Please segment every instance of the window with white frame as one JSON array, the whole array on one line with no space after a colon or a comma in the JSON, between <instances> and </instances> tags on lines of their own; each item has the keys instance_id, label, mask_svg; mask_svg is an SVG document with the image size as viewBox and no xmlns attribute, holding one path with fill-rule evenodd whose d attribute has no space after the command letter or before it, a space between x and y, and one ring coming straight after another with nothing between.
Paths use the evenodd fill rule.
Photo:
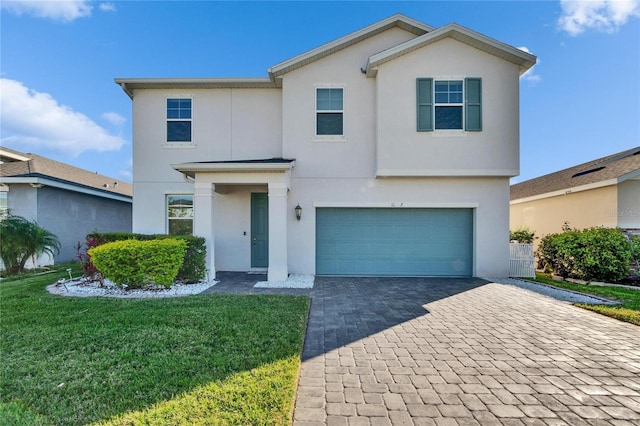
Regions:
<instances>
[{"instance_id":1,"label":"window with white frame","mask_svg":"<svg viewBox=\"0 0 640 426\"><path fill-rule=\"evenodd\" d=\"M192 99L188 98L167 98L166 102L167 134L167 142L192 142Z\"/></svg>"},{"instance_id":2,"label":"window with white frame","mask_svg":"<svg viewBox=\"0 0 640 426\"><path fill-rule=\"evenodd\" d=\"M316 88L316 135L321 136L330 136L343 135L344 114L343 99L343 88Z\"/></svg>"},{"instance_id":3,"label":"window with white frame","mask_svg":"<svg viewBox=\"0 0 640 426\"><path fill-rule=\"evenodd\" d=\"M462 80L445 80L434 82L434 93L435 97L434 108L434 119L435 129L451 130L458 129L462 129L463 117L463 84Z\"/></svg>"},{"instance_id":4,"label":"window with white frame","mask_svg":"<svg viewBox=\"0 0 640 426\"><path fill-rule=\"evenodd\" d=\"M451 130L482 131L481 78L449 79L417 78L417 131Z\"/></svg>"},{"instance_id":5,"label":"window with white frame","mask_svg":"<svg viewBox=\"0 0 640 426\"><path fill-rule=\"evenodd\" d=\"M178 195L167 195L167 211L168 233L170 235L193 235L193 195L180 194Z\"/></svg>"}]
</instances>

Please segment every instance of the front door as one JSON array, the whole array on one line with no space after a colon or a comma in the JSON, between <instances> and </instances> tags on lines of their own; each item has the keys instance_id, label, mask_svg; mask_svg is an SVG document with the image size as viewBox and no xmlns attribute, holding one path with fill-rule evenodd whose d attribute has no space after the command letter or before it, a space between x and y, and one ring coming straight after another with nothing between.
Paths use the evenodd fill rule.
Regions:
<instances>
[{"instance_id":1,"label":"front door","mask_svg":"<svg viewBox=\"0 0 640 426\"><path fill-rule=\"evenodd\" d=\"M256 268L264 268L268 267L268 248L269 244L268 237L268 193L251 193L251 267Z\"/></svg>"}]
</instances>

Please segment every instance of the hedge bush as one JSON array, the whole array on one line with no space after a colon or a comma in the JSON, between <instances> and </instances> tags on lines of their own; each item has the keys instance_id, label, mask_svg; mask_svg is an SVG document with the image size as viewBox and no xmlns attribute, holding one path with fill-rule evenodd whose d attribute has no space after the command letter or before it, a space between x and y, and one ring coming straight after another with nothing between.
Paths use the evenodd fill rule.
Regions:
<instances>
[{"instance_id":1,"label":"hedge bush","mask_svg":"<svg viewBox=\"0 0 640 426\"><path fill-rule=\"evenodd\" d=\"M94 264L104 277L119 285L125 284L130 288L138 288L146 284L156 284L168 287L172 285L182 265L187 245L186 241L174 239L150 240L149 241L127 240L108 243L89 249L88 253Z\"/></svg>"},{"instance_id":2,"label":"hedge bush","mask_svg":"<svg viewBox=\"0 0 640 426\"><path fill-rule=\"evenodd\" d=\"M514 230L510 230L510 241L516 241L519 243L525 243L530 244L534 242L535 236L535 232L530 230L528 227L524 226L518 228Z\"/></svg>"},{"instance_id":3,"label":"hedge bush","mask_svg":"<svg viewBox=\"0 0 640 426\"><path fill-rule=\"evenodd\" d=\"M561 233L546 235L541 241L537 251L539 261L538 268L550 270L556 275L587 280L618 281L628 276L630 263L632 256L633 245L619 229L598 227L581 230L569 229Z\"/></svg>"},{"instance_id":4,"label":"hedge bush","mask_svg":"<svg viewBox=\"0 0 640 426\"><path fill-rule=\"evenodd\" d=\"M87 241L92 241L92 246L98 246L110 242L128 240L136 240L143 241L158 240L170 238L185 241L187 245L183 264L175 280L185 283L193 283L201 281L206 278L206 251L205 240L203 237L189 236L171 236L164 234L145 234L114 232L106 233L92 232L86 236Z\"/></svg>"}]
</instances>

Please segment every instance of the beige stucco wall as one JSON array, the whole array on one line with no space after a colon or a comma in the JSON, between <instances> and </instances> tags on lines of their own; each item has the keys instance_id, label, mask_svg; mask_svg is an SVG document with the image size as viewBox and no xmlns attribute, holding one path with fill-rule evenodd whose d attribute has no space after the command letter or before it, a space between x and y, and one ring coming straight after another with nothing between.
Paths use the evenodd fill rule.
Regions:
<instances>
[{"instance_id":1,"label":"beige stucco wall","mask_svg":"<svg viewBox=\"0 0 640 426\"><path fill-rule=\"evenodd\" d=\"M622 228L629 228L640 229L640 179L636 179L634 180L628 180L623 182L618 185L618 204L617 211L607 213L617 216L618 226Z\"/></svg>"},{"instance_id":2,"label":"beige stucco wall","mask_svg":"<svg viewBox=\"0 0 640 426\"><path fill-rule=\"evenodd\" d=\"M514 176L519 173L519 78L517 66L452 39L445 39L380 65L376 80L377 86L376 104L377 108L377 168L380 175L489 175ZM482 77L482 131L472 132L457 130L422 132L416 131L416 78L425 78L462 80L466 77Z\"/></svg>"},{"instance_id":3,"label":"beige stucco wall","mask_svg":"<svg viewBox=\"0 0 640 426\"><path fill-rule=\"evenodd\" d=\"M597 226L614 227L618 225L616 215L611 213L617 209L618 196L616 186L609 186L586 191L573 192L563 195L521 203L510 203L510 228L514 229L525 225L535 232L537 237L542 237L550 233L562 232L563 223L568 222L570 227L581 229Z\"/></svg>"}]
</instances>

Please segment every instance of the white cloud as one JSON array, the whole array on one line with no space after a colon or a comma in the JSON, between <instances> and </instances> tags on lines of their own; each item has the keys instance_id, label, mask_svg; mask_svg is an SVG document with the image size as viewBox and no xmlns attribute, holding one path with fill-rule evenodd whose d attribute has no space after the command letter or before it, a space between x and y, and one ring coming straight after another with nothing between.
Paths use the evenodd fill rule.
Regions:
<instances>
[{"instance_id":1,"label":"white cloud","mask_svg":"<svg viewBox=\"0 0 640 426\"><path fill-rule=\"evenodd\" d=\"M24 151L23 146L53 150L75 157L84 151L117 151L126 143L122 137L112 135L84 114L77 112L66 106L59 104L51 95L31 90L18 81L2 78L0 82L0 108L2 112L0 116L0 125L2 129L2 144L17 145Z\"/></svg>"},{"instance_id":2,"label":"white cloud","mask_svg":"<svg viewBox=\"0 0 640 426\"><path fill-rule=\"evenodd\" d=\"M541 81L541 76L534 71L536 67L541 61L537 58L536 64L519 77L522 81L527 81L532 84L535 84ZM524 47L518 47L518 49L530 54L532 53L528 48L523 46Z\"/></svg>"},{"instance_id":3,"label":"white cloud","mask_svg":"<svg viewBox=\"0 0 640 426\"><path fill-rule=\"evenodd\" d=\"M99 9L102 11L108 12L112 12L116 11L116 7L114 3L108 2L104 2L106 3L102 3L99 5Z\"/></svg>"},{"instance_id":4,"label":"white cloud","mask_svg":"<svg viewBox=\"0 0 640 426\"><path fill-rule=\"evenodd\" d=\"M92 7L87 0L66 0L62 1L56 0L2 0L1 7L10 11L18 15L26 14L41 18L46 18L66 22L70 22L76 19L89 16L91 15Z\"/></svg>"},{"instance_id":5,"label":"white cloud","mask_svg":"<svg viewBox=\"0 0 640 426\"><path fill-rule=\"evenodd\" d=\"M561 0L562 14L558 20L558 25L560 29L566 31L572 36L576 36L589 29L593 29L604 32L610 33L616 31L630 19L634 17L640 17L640 0Z\"/></svg>"},{"instance_id":6,"label":"white cloud","mask_svg":"<svg viewBox=\"0 0 640 426\"><path fill-rule=\"evenodd\" d=\"M101 115L102 118L108 122L114 125L119 127L123 125L127 120L126 118L119 114L114 112L106 112Z\"/></svg>"}]
</instances>

